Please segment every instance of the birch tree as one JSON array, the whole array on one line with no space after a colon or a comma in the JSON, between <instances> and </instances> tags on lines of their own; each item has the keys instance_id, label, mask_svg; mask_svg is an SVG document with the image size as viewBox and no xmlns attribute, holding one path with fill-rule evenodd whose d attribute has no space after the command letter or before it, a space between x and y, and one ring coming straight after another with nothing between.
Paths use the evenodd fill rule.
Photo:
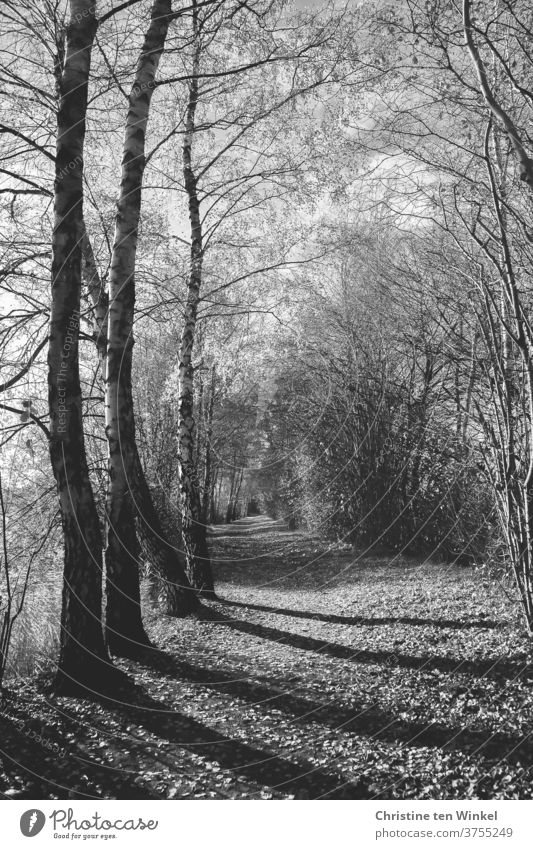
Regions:
<instances>
[{"instance_id":1,"label":"birch tree","mask_svg":"<svg viewBox=\"0 0 533 849\"><path fill-rule=\"evenodd\" d=\"M202 521L201 500L195 453L194 381L193 354L202 275L203 253L203 235L196 175L193 169L192 148L196 124L196 112L199 94L199 83L198 79L201 48L198 10L195 4L192 20L194 47L185 119L185 128L182 153L183 157L183 180L188 202L191 237L190 269L183 323L178 355L179 367L178 392L179 440L178 444L180 468L179 472L180 502L185 550L191 581L203 596L214 597L214 588L212 572L206 537L206 526Z\"/></svg>"},{"instance_id":2,"label":"birch tree","mask_svg":"<svg viewBox=\"0 0 533 849\"><path fill-rule=\"evenodd\" d=\"M60 84L61 99L57 119L57 138L54 193L55 223L52 241L52 279L48 365L50 424L50 456L58 491L64 536L65 554L60 656L56 684L61 692L71 691L79 686L98 687L109 677L110 666L102 629L102 541L99 521L88 471L83 430L78 347L81 286L83 219L83 154L90 60L97 26L93 0L70 0L71 19L67 28L65 57Z\"/></svg>"},{"instance_id":3,"label":"birch tree","mask_svg":"<svg viewBox=\"0 0 533 849\"><path fill-rule=\"evenodd\" d=\"M135 302L135 266L145 154L145 139L155 78L172 17L172 0L154 0L151 11L151 20L138 61L135 79L130 95L124 142L121 179L110 273L107 342L106 398L105 404L108 447L109 479L106 512L107 521L106 574L106 637L111 651L120 654L134 654L149 642L142 623L139 584L139 546L135 528L134 490L139 461L136 446L131 376L134 338L133 333Z\"/></svg>"}]
</instances>

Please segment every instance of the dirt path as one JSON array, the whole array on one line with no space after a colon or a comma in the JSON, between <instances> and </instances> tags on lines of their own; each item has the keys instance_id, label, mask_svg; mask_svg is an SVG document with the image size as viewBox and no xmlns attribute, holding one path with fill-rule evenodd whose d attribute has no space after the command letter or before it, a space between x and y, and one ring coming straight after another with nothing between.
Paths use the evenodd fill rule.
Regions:
<instances>
[{"instance_id":1,"label":"dirt path","mask_svg":"<svg viewBox=\"0 0 533 849\"><path fill-rule=\"evenodd\" d=\"M61 698L48 699L26 686L18 686L4 707L3 766L0 789L13 797L296 798L486 798L531 798L533 679L529 643L507 599L483 572L398 558L357 553L259 517L213 529L211 536L219 601L208 603L201 617L179 620L149 614L147 624L158 652L141 663L121 661L133 682L121 701L105 704ZM31 728L66 750L61 758L30 736Z\"/></svg>"}]
</instances>

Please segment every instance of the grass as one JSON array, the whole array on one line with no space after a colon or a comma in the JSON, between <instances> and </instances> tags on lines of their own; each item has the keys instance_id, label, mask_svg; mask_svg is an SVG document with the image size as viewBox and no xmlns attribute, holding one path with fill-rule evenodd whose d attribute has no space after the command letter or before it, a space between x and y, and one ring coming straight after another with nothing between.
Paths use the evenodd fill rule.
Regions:
<instances>
[{"instance_id":1,"label":"grass","mask_svg":"<svg viewBox=\"0 0 533 849\"><path fill-rule=\"evenodd\" d=\"M59 626L61 610L62 570L62 559L60 551L55 562L48 559L42 561L39 567L35 569L31 577L23 608L14 625L6 672L6 679L9 684L21 677L34 676L52 667L58 653L59 643Z\"/></svg>"},{"instance_id":2,"label":"grass","mask_svg":"<svg viewBox=\"0 0 533 849\"><path fill-rule=\"evenodd\" d=\"M376 553L361 555L298 532L250 524L240 533L218 529L213 537L219 601L207 603L201 616L178 621L149 611L145 619L157 652L140 662L120 661L132 682L120 701L88 701L48 697L23 680L13 685L3 705L3 769L0 790L13 797L204 798L532 798L533 651L514 604L497 580L482 570L428 563ZM35 744L35 729L47 743Z\"/></svg>"}]
</instances>

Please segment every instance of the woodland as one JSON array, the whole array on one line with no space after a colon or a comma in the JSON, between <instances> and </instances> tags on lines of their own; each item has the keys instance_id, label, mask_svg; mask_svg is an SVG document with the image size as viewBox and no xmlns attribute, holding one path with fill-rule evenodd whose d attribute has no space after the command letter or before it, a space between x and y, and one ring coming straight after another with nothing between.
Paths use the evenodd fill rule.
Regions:
<instances>
[{"instance_id":1,"label":"woodland","mask_svg":"<svg viewBox=\"0 0 533 849\"><path fill-rule=\"evenodd\" d=\"M39 0L3 0L0 7L0 790L1 798L246 799L533 799L533 282L533 9L527 0Z\"/></svg>"}]
</instances>

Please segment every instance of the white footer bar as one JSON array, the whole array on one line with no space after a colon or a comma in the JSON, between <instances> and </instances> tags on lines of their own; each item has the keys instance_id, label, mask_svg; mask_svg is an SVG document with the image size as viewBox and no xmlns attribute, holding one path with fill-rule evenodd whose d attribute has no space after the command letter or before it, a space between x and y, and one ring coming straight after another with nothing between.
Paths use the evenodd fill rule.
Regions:
<instances>
[{"instance_id":1,"label":"white footer bar","mask_svg":"<svg viewBox=\"0 0 533 849\"><path fill-rule=\"evenodd\" d=\"M7 847L42 847L78 844L82 845L128 847L177 847L185 849L220 849L227 846L233 849L322 849L326 846L359 849L369 847L462 847L533 847L533 801L481 801L464 802L442 801L316 801L126 801L75 801L6 800L0 807L0 825L1 845Z\"/></svg>"}]
</instances>

